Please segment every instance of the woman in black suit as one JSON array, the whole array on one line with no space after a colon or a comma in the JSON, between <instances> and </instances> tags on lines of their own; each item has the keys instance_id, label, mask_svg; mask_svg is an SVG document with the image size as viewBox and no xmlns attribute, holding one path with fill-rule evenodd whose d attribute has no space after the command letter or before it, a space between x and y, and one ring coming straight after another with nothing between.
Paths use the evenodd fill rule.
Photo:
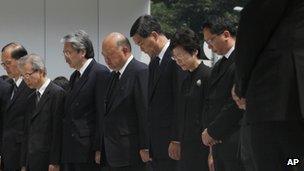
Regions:
<instances>
[{"instance_id":1,"label":"woman in black suit","mask_svg":"<svg viewBox=\"0 0 304 171\"><path fill-rule=\"evenodd\" d=\"M201 123L201 117L203 106L205 93L204 91L207 84L207 80L210 74L210 68L203 63L200 59L201 55L201 51L198 37L191 29L185 28L177 31L171 41L171 47L173 51L173 57L176 62L184 71L188 71L188 75L183 81L181 91L178 102L178 127L177 131L181 148L180 160L181 166L181 170L202 171L208 171L208 157L209 151L208 147L204 146L201 141L201 131L203 127Z\"/></svg>"}]
</instances>

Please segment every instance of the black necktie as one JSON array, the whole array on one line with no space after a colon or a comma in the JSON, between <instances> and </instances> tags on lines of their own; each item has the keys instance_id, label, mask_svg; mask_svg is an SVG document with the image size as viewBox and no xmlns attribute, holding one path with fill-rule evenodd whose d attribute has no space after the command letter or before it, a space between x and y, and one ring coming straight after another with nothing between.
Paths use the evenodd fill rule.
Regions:
<instances>
[{"instance_id":1,"label":"black necktie","mask_svg":"<svg viewBox=\"0 0 304 171\"><path fill-rule=\"evenodd\" d=\"M224 56L220 59L218 67L218 72L222 71L225 64L225 63L229 60Z\"/></svg>"},{"instance_id":2,"label":"black necktie","mask_svg":"<svg viewBox=\"0 0 304 171\"><path fill-rule=\"evenodd\" d=\"M113 99L113 97L114 93L117 88L119 81L120 72L112 71L111 76L111 81L110 86L108 91L108 95L107 98L108 104L112 103Z\"/></svg>"},{"instance_id":3,"label":"black necktie","mask_svg":"<svg viewBox=\"0 0 304 171\"><path fill-rule=\"evenodd\" d=\"M160 58L158 57L156 57L151 61L150 66L150 74L151 72L150 77L150 82L154 83L153 84L155 83L157 78L160 73L160 63L159 65Z\"/></svg>"},{"instance_id":4,"label":"black necktie","mask_svg":"<svg viewBox=\"0 0 304 171\"><path fill-rule=\"evenodd\" d=\"M13 79L10 79L9 82L10 82L12 87L11 100L13 99L13 98L16 94L18 90L18 88L16 84Z\"/></svg>"},{"instance_id":5,"label":"black necktie","mask_svg":"<svg viewBox=\"0 0 304 171\"><path fill-rule=\"evenodd\" d=\"M80 72L76 70L75 72L75 76L73 81L72 88L74 88L77 83L79 79L81 74L80 73Z\"/></svg>"},{"instance_id":6,"label":"black necktie","mask_svg":"<svg viewBox=\"0 0 304 171\"><path fill-rule=\"evenodd\" d=\"M40 100L41 96L41 95L39 91L36 91L36 105L37 107Z\"/></svg>"}]
</instances>

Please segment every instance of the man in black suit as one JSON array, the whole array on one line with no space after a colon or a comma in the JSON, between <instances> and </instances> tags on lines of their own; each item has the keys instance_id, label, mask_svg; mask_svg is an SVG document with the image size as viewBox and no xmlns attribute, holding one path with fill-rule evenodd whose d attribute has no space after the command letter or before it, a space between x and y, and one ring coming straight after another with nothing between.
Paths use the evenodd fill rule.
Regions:
<instances>
[{"instance_id":1,"label":"man in black suit","mask_svg":"<svg viewBox=\"0 0 304 171\"><path fill-rule=\"evenodd\" d=\"M287 170L292 166L289 159L297 159L301 162L296 165L304 167L304 96L304 51L304 31L304 1L300 0L263 0L265 1L251 0L242 11L236 46L236 60L237 82L235 91L238 97L234 96L238 104L241 108L246 109L245 120L249 125L251 144L253 151L254 160L258 170Z\"/></svg>"},{"instance_id":2,"label":"man in black suit","mask_svg":"<svg viewBox=\"0 0 304 171\"><path fill-rule=\"evenodd\" d=\"M11 85L10 92L8 99L7 104L4 110L4 114L2 120L2 148L1 153L3 168L4 171L15 171L21 169L21 146L24 136L24 127L26 112L25 112L28 107L30 103L28 96L33 92L24 82L17 65L17 60L26 55L27 55L27 51L21 44L17 43L8 43L2 50L2 55L1 57L2 65L11 79L9 80Z\"/></svg>"},{"instance_id":3,"label":"man in black suit","mask_svg":"<svg viewBox=\"0 0 304 171\"><path fill-rule=\"evenodd\" d=\"M142 15L134 23L130 31L130 36L138 46L140 46L141 50L149 55L151 59L149 66L148 95L148 118L149 148L152 159L152 166L155 171L162 170L170 171L176 169L176 161L171 159L172 158L177 159L180 149L180 144L177 140L175 127L177 127L176 121L177 117L175 105L178 86L178 80L182 80L182 71L171 57L171 51L169 48L170 42L166 36L162 32L161 27L157 20L153 17L149 15Z\"/></svg>"},{"instance_id":4,"label":"man in black suit","mask_svg":"<svg viewBox=\"0 0 304 171\"><path fill-rule=\"evenodd\" d=\"M144 171L146 168L145 162L149 161L148 143L146 126L147 114L147 95L148 69L147 65L136 60L131 53L131 46L129 41L126 37L119 33L112 33L107 35L102 44L102 53L108 66L112 70L111 78L107 90L105 102L106 113L102 118L102 136L101 164L109 165L109 170L114 171Z\"/></svg>"},{"instance_id":5,"label":"man in black suit","mask_svg":"<svg viewBox=\"0 0 304 171\"><path fill-rule=\"evenodd\" d=\"M63 136L62 153L63 171L93 171L98 170L98 166L95 162L95 152L97 149L96 141L97 134L95 133L99 127L99 117L104 111L103 105L107 82L109 75L109 70L103 65L97 63L94 59L94 52L92 43L87 34L83 31L79 31L75 33L66 35L62 40L64 47L63 51L66 61L70 67L76 69L70 77L70 91L68 91L65 102L63 125Z\"/></svg>"},{"instance_id":6,"label":"man in black suit","mask_svg":"<svg viewBox=\"0 0 304 171\"><path fill-rule=\"evenodd\" d=\"M22 147L23 155L23 167L30 171L59 171L59 165L61 154L62 125L62 121L64 102L64 97L65 93L63 89L51 82L49 78L46 77L46 69L42 59L37 55L31 54L18 59L18 66L24 79L24 80L29 87L36 90L30 97L32 104L28 106L29 114L26 118L26 137Z\"/></svg>"},{"instance_id":7,"label":"man in black suit","mask_svg":"<svg viewBox=\"0 0 304 171\"><path fill-rule=\"evenodd\" d=\"M204 38L210 49L215 53L223 56L215 65L212 70L207 91L205 107L203 114L203 123L207 126L202 133L202 140L205 145L212 147L212 153L215 165L215 170L220 171L232 171L243 170L238 152L240 131L240 125L239 123L243 115L243 111L238 108L231 96L231 89L233 86L235 79L235 66L234 61L235 59L234 50L236 31L236 23L224 17L219 16L215 16L203 25L203 30Z\"/></svg>"}]
</instances>

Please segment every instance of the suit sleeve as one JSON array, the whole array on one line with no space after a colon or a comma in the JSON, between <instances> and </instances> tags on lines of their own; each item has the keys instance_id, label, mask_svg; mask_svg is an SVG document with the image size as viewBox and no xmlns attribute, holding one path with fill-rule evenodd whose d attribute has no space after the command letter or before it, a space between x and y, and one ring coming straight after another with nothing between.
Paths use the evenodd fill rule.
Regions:
<instances>
[{"instance_id":1,"label":"suit sleeve","mask_svg":"<svg viewBox=\"0 0 304 171\"><path fill-rule=\"evenodd\" d=\"M32 103L29 104L29 106L25 112L24 125L24 135L22 140L21 149L21 155L20 153L21 161L21 166L26 166L26 161L28 142L29 132L29 128L30 116L32 113L34 109L35 98L32 93L27 100Z\"/></svg>"},{"instance_id":2,"label":"suit sleeve","mask_svg":"<svg viewBox=\"0 0 304 171\"><path fill-rule=\"evenodd\" d=\"M217 140L222 140L229 136L237 130L239 129L240 125L240 120L242 119L243 115L243 111L240 109L238 107L232 98L231 94L230 96L230 91L234 82L235 78L235 67L234 63L230 68L229 73L230 71L230 78L231 82L229 83L231 88L227 90L229 95L225 103L221 109L219 114L217 116L214 121L211 122L207 128L208 132L208 134L212 137Z\"/></svg>"},{"instance_id":3,"label":"suit sleeve","mask_svg":"<svg viewBox=\"0 0 304 171\"><path fill-rule=\"evenodd\" d=\"M180 141L180 134L181 134L179 126L180 126L180 120L181 120L183 116L183 112L179 112L179 108L180 98L182 96L181 92L182 84L186 76L185 72L173 61L174 62L173 67L172 86L173 93L174 111L174 117L172 122L171 133L171 141Z\"/></svg>"},{"instance_id":4,"label":"suit sleeve","mask_svg":"<svg viewBox=\"0 0 304 171\"><path fill-rule=\"evenodd\" d=\"M237 77L236 88L236 92L239 97L245 97L249 81L250 81L250 76L258 57L266 46L272 35L279 24L286 10L288 0L253 0L247 4L247 6L242 10L241 16L236 43L236 69Z\"/></svg>"},{"instance_id":5,"label":"suit sleeve","mask_svg":"<svg viewBox=\"0 0 304 171\"><path fill-rule=\"evenodd\" d=\"M135 98L134 100L136 104L136 110L138 117L139 132L140 142L140 149L148 149L148 133L147 122L148 102L148 88L148 69L146 69L139 71L137 74L135 82L134 91Z\"/></svg>"},{"instance_id":6,"label":"suit sleeve","mask_svg":"<svg viewBox=\"0 0 304 171\"><path fill-rule=\"evenodd\" d=\"M5 82L1 80L0 81L0 156L2 156L2 141L3 121L3 117L7 103L8 98L9 94L10 90L9 92L10 88L9 85Z\"/></svg>"},{"instance_id":7,"label":"suit sleeve","mask_svg":"<svg viewBox=\"0 0 304 171\"><path fill-rule=\"evenodd\" d=\"M61 152L62 132L62 122L64 110L65 93L62 89L61 91L54 95L52 101L52 105L51 110L52 108L52 129L51 134L52 134L50 151L49 162L50 164L54 164L58 165L60 162Z\"/></svg>"},{"instance_id":8,"label":"suit sleeve","mask_svg":"<svg viewBox=\"0 0 304 171\"><path fill-rule=\"evenodd\" d=\"M93 150L96 151L100 151L101 149L101 138L102 130L101 132L102 127L101 122L102 124L102 119L104 115L105 111L105 107L104 100L105 102L106 91L108 84L110 76L110 72L107 70L103 70L98 74L97 74L95 90L96 94L95 95L96 113L96 117L95 134L93 145Z\"/></svg>"}]
</instances>

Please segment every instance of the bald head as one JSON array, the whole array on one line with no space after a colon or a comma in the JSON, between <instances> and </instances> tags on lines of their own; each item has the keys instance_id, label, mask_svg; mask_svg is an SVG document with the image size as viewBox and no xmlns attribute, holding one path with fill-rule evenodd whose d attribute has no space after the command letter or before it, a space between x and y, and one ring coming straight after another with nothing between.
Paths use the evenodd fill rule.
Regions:
<instances>
[{"instance_id":1,"label":"bald head","mask_svg":"<svg viewBox=\"0 0 304 171\"><path fill-rule=\"evenodd\" d=\"M123 34L115 32L108 34L103 41L102 46L102 53L105 59L105 61L109 67L110 69L118 71L119 70L120 70L131 55L131 46L129 41Z\"/></svg>"},{"instance_id":2,"label":"bald head","mask_svg":"<svg viewBox=\"0 0 304 171\"><path fill-rule=\"evenodd\" d=\"M115 47L116 46L118 48L122 46L128 48L129 52L131 52L131 46L129 40L122 34L117 32L113 32L113 33L108 34L104 40L103 43L103 45L111 46Z\"/></svg>"}]
</instances>

